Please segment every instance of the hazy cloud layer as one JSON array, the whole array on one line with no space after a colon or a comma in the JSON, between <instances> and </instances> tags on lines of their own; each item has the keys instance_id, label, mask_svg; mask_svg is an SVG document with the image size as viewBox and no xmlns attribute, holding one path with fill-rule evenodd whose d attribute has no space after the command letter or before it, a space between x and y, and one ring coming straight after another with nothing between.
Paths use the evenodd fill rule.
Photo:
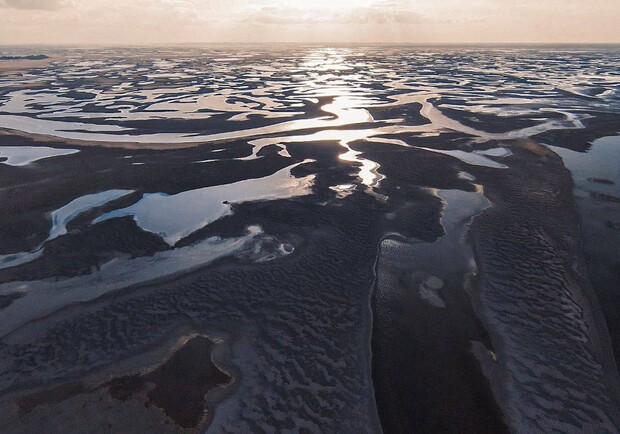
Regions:
<instances>
[{"instance_id":1,"label":"hazy cloud layer","mask_svg":"<svg viewBox=\"0 0 620 434\"><path fill-rule=\"evenodd\" d=\"M0 0L0 7L17 9L24 10L48 10L50 11L57 10L70 5L69 1L63 0Z\"/></svg>"},{"instance_id":2,"label":"hazy cloud layer","mask_svg":"<svg viewBox=\"0 0 620 434\"><path fill-rule=\"evenodd\" d=\"M133 43L230 42L398 42L426 43L449 42L620 42L616 21L620 14L620 0L470 0L466 2L456 0L159 0L0 0L0 43L99 43L106 44Z\"/></svg>"}]
</instances>

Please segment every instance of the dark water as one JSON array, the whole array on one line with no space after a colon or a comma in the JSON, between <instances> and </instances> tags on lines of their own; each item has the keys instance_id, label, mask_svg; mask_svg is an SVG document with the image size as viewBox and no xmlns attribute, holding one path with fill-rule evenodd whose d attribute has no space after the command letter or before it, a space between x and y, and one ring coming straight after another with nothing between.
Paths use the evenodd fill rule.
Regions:
<instances>
[{"instance_id":1,"label":"dark water","mask_svg":"<svg viewBox=\"0 0 620 434\"><path fill-rule=\"evenodd\" d=\"M614 47L492 48L333 47L231 48L49 49L47 66L0 74L0 408L1 432L122 432L170 432L179 427L193 431L236 432L616 432L620 418L616 360L620 360L619 262L620 232L620 50ZM6 48L0 55L27 56L29 50ZM174 396L184 396L191 411L176 408Z\"/></svg>"},{"instance_id":2,"label":"dark water","mask_svg":"<svg viewBox=\"0 0 620 434\"><path fill-rule=\"evenodd\" d=\"M582 220L582 232L590 279L599 298L611 335L616 360L620 360L620 292L620 259L618 253L620 242L620 179L620 136L610 136L594 140L585 154L559 148L553 148L562 158L566 167L572 172L575 185L575 197L579 213Z\"/></svg>"}]
</instances>

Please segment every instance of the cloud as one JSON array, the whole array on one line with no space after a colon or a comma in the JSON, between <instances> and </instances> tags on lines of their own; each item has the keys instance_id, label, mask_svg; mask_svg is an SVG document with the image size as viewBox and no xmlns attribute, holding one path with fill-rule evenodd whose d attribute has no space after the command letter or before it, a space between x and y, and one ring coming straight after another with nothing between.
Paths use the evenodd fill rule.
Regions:
<instances>
[{"instance_id":1,"label":"cloud","mask_svg":"<svg viewBox=\"0 0 620 434\"><path fill-rule=\"evenodd\" d=\"M620 12L619 0L459 0L0 0L0 44L22 43L111 44L149 44L195 42L402 42L428 43L470 42L619 42L616 18Z\"/></svg>"},{"instance_id":2,"label":"cloud","mask_svg":"<svg viewBox=\"0 0 620 434\"><path fill-rule=\"evenodd\" d=\"M47 10L51 11L60 9L69 5L69 2L66 0L0 0L0 7L7 8L23 10Z\"/></svg>"},{"instance_id":3,"label":"cloud","mask_svg":"<svg viewBox=\"0 0 620 434\"><path fill-rule=\"evenodd\" d=\"M347 24L410 24L422 22L423 18L420 14L414 11L394 8L390 7L386 9L378 5L370 7L354 9L340 17L340 21ZM432 18L427 18L426 21L427 22Z\"/></svg>"},{"instance_id":4,"label":"cloud","mask_svg":"<svg viewBox=\"0 0 620 434\"><path fill-rule=\"evenodd\" d=\"M329 10L318 8L310 8L302 9L297 7L283 6L265 6L251 10L240 11L236 16L230 16L231 21L249 24L276 25L333 24L362 25L371 24L408 24L421 22L422 17L419 13L405 8L405 2L381 2L371 5Z\"/></svg>"}]
</instances>

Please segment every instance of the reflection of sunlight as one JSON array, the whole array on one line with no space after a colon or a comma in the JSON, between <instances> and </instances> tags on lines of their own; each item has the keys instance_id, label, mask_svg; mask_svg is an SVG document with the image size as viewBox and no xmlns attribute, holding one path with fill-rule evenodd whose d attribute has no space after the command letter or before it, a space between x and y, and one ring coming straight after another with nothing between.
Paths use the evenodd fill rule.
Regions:
<instances>
[{"instance_id":1,"label":"reflection of sunlight","mask_svg":"<svg viewBox=\"0 0 620 434\"><path fill-rule=\"evenodd\" d=\"M362 153L350 149L347 153L340 155L340 159L344 161L356 162L361 164L360 170L358 174L363 184L370 188L378 186L379 183L385 176L378 174L379 164L371 160L359 157Z\"/></svg>"},{"instance_id":2,"label":"reflection of sunlight","mask_svg":"<svg viewBox=\"0 0 620 434\"><path fill-rule=\"evenodd\" d=\"M359 98L357 99L346 97L336 97L334 101L321 107L323 111L334 115L346 125L360 123L373 122L374 120L371 114L365 109L356 107L359 103L365 101Z\"/></svg>"},{"instance_id":3,"label":"reflection of sunlight","mask_svg":"<svg viewBox=\"0 0 620 434\"><path fill-rule=\"evenodd\" d=\"M312 53L302 62L302 66L312 72L311 79L304 82L303 92L309 94L313 97L332 98L331 102L322 106L321 110L335 116L335 120L339 127L374 122L372 115L365 107L371 106L377 101L371 97L371 90L350 85L359 81L348 80L346 75L335 76L331 72L353 70L351 66L347 65L347 56L351 50L321 49ZM341 160L354 163L360 166L358 175L362 183L369 188L376 187L383 177L377 172L380 165L373 161L361 157L361 153L353 150L349 147L349 143L369 138L373 133L372 129L360 130L326 130L307 136L298 136L289 141L336 141L348 151L339 156Z\"/></svg>"},{"instance_id":4,"label":"reflection of sunlight","mask_svg":"<svg viewBox=\"0 0 620 434\"><path fill-rule=\"evenodd\" d=\"M29 88L10 91L0 99L0 128L15 130L25 136L38 135L75 141L75 145L104 143L110 146L161 149L246 139L254 146L253 154L242 159L259 158L260 149L269 144L278 146L280 155L287 157L286 142L336 142L344 149L341 158L356 167L361 184L374 189L380 182L379 165L351 148L355 141L379 141L386 144L409 146L402 140L404 135L431 136L450 130L469 136L473 140L506 140L532 136L549 130L583 128L583 113L560 107L549 103L550 89L538 88L540 96L533 98L513 83L492 84L511 91L507 97L489 98L492 86L478 79L485 70L465 66L459 70L457 79L447 78L441 66L437 67L427 52L403 53L384 49L380 52L359 48L309 48L276 56L264 53L207 51L200 61L183 59L155 61L150 65L127 64L119 71L115 62L80 62L62 64L62 75L52 68L46 75L11 78L6 82ZM529 117L532 122L505 132L488 131L452 116L445 108L502 118ZM72 79L91 75L104 77L114 85L105 89L94 83L79 89L88 99L68 95ZM446 154L471 164L501 167L486 156L460 150L427 150ZM141 121L157 124L163 119L170 120L171 125L182 120L193 121L180 128L138 129L130 122ZM522 76L519 70L499 65L492 67L503 77ZM562 89L581 96L581 83L568 81ZM325 2L331 12L348 7L348 2ZM399 114L408 111L423 121L410 123ZM323 5L298 1L296 7L312 10ZM53 91L40 92L40 83L50 82ZM380 111L393 114L377 121L372 115ZM597 96L607 104L609 89ZM202 60L214 58L206 68ZM410 111L403 106L419 104ZM608 84L612 78L598 78Z\"/></svg>"},{"instance_id":5,"label":"reflection of sunlight","mask_svg":"<svg viewBox=\"0 0 620 434\"><path fill-rule=\"evenodd\" d=\"M305 57L301 63L302 68L303 68L310 72L316 71L320 72L335 71L339 71L352 70L351 66L346 64L347 55L351 54L350 50L327 48L317 50ZM323 76L323 78L329 78L329 76Z\"/></svg>"},{"instance_id":6,"label":"reflection of sunlight","mask_svg":"<svg viewBox=\"0 0 620 434\"><path fill-rule=\"evenodd\" d=\"M385 130L380 128L376 129L369 128L369 129L348 130L326 129L313 134L294 136L275 137L255 140L249 143L255 146L254 154L264 147L272 144L282 145L286 143L321 142L337 142L347 151L338 157L344 161L351 162L360 165L358 176L361 180L362 184L370 188L375 188L384 177L376 171L380 168L379 163L360 157L361 153L350 148L350 143L362 140L367 140L378 134Z\"/></svg>"}]
</instances>

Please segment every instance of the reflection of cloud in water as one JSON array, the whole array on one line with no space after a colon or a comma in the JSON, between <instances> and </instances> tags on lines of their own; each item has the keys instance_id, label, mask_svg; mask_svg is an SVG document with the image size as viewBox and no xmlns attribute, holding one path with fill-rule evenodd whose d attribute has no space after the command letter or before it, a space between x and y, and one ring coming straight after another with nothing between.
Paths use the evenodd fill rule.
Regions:
<instances>
[{"instance_id":1,"label":"reflection of cloud in water","mask_svg":"<svg viewBox=\"0 0 620 434\"><path fill-rule=\"evenodd\" d=\"M19 356L0 381L7 385L71 377L76 370L116 362L183 324L227 331L245 341L234 349L244 356L230 361L241 373L234 398L221 403L211 429L241 432L253 415L258 430L281 426L283 413L297 430L338 423L358 433L370 428L375 404L370 377L368 292L375 283L379 297L412 297L419 309L449 315L460 302L463 275L477 270L466 235L470 219L489 205L480 182L494 199L503 198L523 156L516 145L501 142L555 129L577 128L594 111L616 112L614 81L604 76L606 66L590 55L538 50L516 51L391 47L319 50L314 48L224 49L174 47L167 49L66 50L66 59L29 75L0 77L0 126L69 139L65 148L97 145L133 147L132 151L92 149L82 151L84 161L65 157L28 168L0 167L0 173L16 174L17 192L33 187L33 215L22 234L41 232L28 243L10 241L6 248L37 250L12 256L13 265L42 256L27 266L5 271L0 296L11 298L0 327L4 345L3 362L12 351ZM305 400L308 418L287 399L293 389L299 396L324 398ZM402 302L395 311L421 331ZM614 187L611 175L597 181L597 191ZM241 202L282 200L276 204L235 207ZM297 254L281 262L252 267L293 253ZM501 239L500 225L490 225L491 236ZM224 257L235 258L216 267L206 266ZM139 149L190 148L158 153ZM28 196L14 208L21 210L31 205ZM342 402L352 403L347 414L339 414ZM234 238L207 237L212 233L235 234ZM54 243L33 246L46 237ZM259 221L269 232L250 226ZM296 170L303 158L313 161ZM239 210L235 218L219 219ZM368 193L387 199L376 202ZM467 341L462 349L471 358ZM402 355L405 346L393 345ZM569 336L559 333L557 343Z\"/></svg>"},{"instance_id":2,"label":"reflection of cloud in water","mask_svg":"<svg viewBox=\"0 0 620 434\"><path fill-rule=\"evenodd\" d=\"M107 191L83 196L72 201L68 204L50 214L50 218L52 225L47 239L31 252L23 252L5 255L0 256L0 269L12 267L32 261L41 256L46 243L59 237L67 233L67 225L82 213L101 206L130 194L133 191L127 190L111 190Z\"/></svg>"},{"instance_id":3,"label":"reflection of cloud in water","mask_svg":"<svg viewBox=\"0 0 620 434\"><path fill-rule=\"evenodd\" d=\"M93 222L97 223L119 217L132 216L138 225L145 230L160 235L169 245L173 246L179 241L207 225L231 213L231 204L251 201L272 200L296 197L310 194L314 175L298 178L293 177L290 172L296 165L281 170L270 176L203 188L179 193L174 195L168 195L160 193L144 195L142 199L130 207L110 212L101 216Z\"/></svg>"},{"instance_id":4,"label":"reflection of cloud in water","mask_svg":"<svg viewBox=\"0 0 620 434\"><path fill-rule=\"evenodd\" d=\"M157 253L151 257L130 258L121 257L102 265L96 273L57 281L43 280L28 282L11 282L0 285L0 293L22 293L26 294L3 311L4 320L0 326L0 337L25 323L69 304L93 300L107 293L129 286L201 267L227 256L235 255L259 263L270 261L289 255L293 252L292 246L266 235L260 227L250 226L245 235L235 238L226 238L212 237L187 247ZM49 290L53 283L54 291Z\"/></svg>"},{"instance_id":5,"label":"reflection of cloud in water","mask_svg":"<svg viewBox=\"0 0 620 434\"><path fill-rule=\"evenodd\" d=\"M385 143L402 143L399 135L454 131L485 140L507 140L528 137L553 129L581 128L584 108L617 106L612 88L615 82L608 74L598 74L601 65L597 62L579 64L575 72L543 67L575 54L560 51L542 54L502 49L485 52L390 48L307 48L266 51L236 49L235 55L223 56L223 50L180 49L175 53L163 53L160 61L138 50L123 52L121 62L114 50L104 50L98 55L69 51L66 62L44 70L43 75L0 79L0 83L10 84L19 81L21 87L32 85L33 89L18 89L0 97L0 127L91 143L187 145L238 139L253 139L256 154L264 144L319 141L326 140L339 142L345 149L342 159L360 166L359 176L363 184L375 188L380 180L378 165L349 148L351 142L381 136ZM445 109L455 109L473 115L494 116L510 127L511 117L527 118L531 124L525 126L515 123L507 132L492 132L446 115ZM369 111L390 109L421 104L420 115L430 122L425 125L410 125L398 117L376 121ZM177 132L164 126L139 129L132 122L162 121L168 122L203 121L193 130L185 126ZM457 149L442 151L469 163L501 167L489 159ZM78 93L74 92L72 81L76 76L86 81ZM520 63L507 62L508 55L521 55ZM585 76L596 90L582 89ZM449 75L444 72L446 63L455 66ZM47 82L47 91L37 90L42 82ZM259 139L270 135L282 136L277 138ZM239 123L230 131L230 122Z\"/></svg>"},{"instance_id":6,"label":"reflection of cloud in water","mask_svg":"<svg viewBox=\"0 0 620 434\"><path fill-rule=\"evenodd\" d=\"M544 68L574 54L560 51L547 53L519 52L520 62L506 62L507 54L516 55L517 50L492 50L485 52L390 48L306 48L269 51L236 49L230 56L222 50L180 49L154 60L151 52L103 50L92 54L68 51L66 61L44 69L41 74L0 79L0 84L15 84L18 88L0 97L0 128L95 143L158 145L196 145L209 142L248 139L254 148L251 156L238 159L256 159L264 146L277 145L281 156L288 156L287 143L336 142L344 148L340 158L357 166L360 183L375 190L383 178L379 165L351 147L352 142L367 141L408 147L413 146L404 136L425 137L450 131L485 140L508 140L530 136L554 129L581 128L585 108L615 107L613 80L596 61L579 63L574 71ZM134 215L144 228L162 234L172 244L201 226L230 212L228 206L220 203L192 213L202 194L216 195L215 190L200 190L169 196L152 193L133 206L112 215ZM457 149L423 149L449 155L471 164L504 169L500 161L504 155ZM184 222L170 227L147 210L184 204ZM492 116L501 120L504 132L485 131L483 122L478 124L455 118L448 110L475 116ZM411 114L419 111L414 105L420 104L419 115L428 122L412 125L392 110L405 106ZM374 111L388 111L387 119L375 120ZM84 81L78 93L73 87L76 77ZM174 129L178 122L197 122L178 129ZM527 123L511 122L512 117L528 119ZM454 66L449 75L444 72L446 64ZM135 122L156 122L139 128ZM583 87L585 77L593 89ZM252 180L257 189L263 181Z\"/></svg>"},{"instance_id":7,"label":"reflection of cloud in water","mask_svg":"<svg viewBox=\"0 0 620 434\"><path fill-rule=\"evenodd\" d=\"M45 147L15 146L0 146L0 164L4 164L12 166L25 166L40 160L53 157L75 154L79 152L79 150L71 149L60 149Z\"/></svg>"}]
</instances>

